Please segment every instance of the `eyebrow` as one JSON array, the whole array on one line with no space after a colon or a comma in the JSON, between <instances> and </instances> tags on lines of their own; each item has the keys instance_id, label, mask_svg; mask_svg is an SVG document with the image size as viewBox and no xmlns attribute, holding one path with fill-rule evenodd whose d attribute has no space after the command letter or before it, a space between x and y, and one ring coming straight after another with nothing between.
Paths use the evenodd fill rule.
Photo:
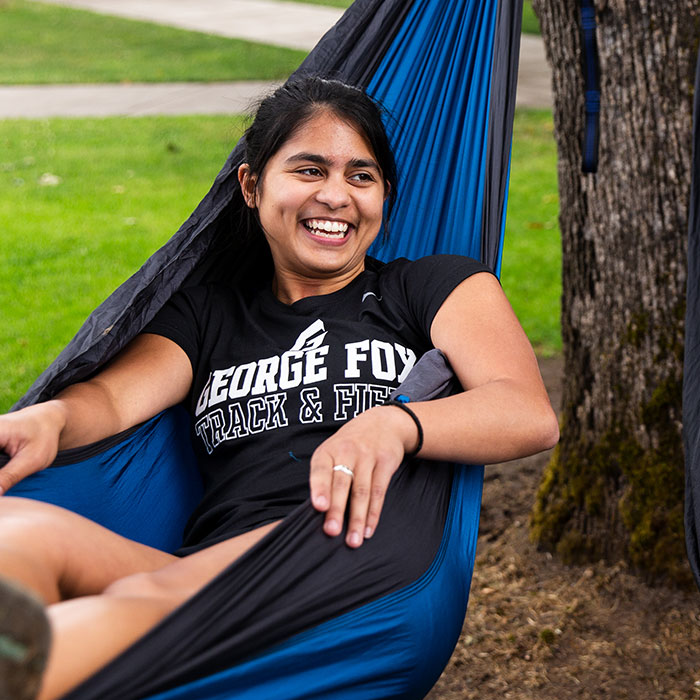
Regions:
<instances>
[{"instance_id":1,"label":"eyebrow","mask_svg":"<svg viewBox=\"0 0 700 700\"><path fill-rule=\"evenodd\" d=\"M333 162L320 154L301 152L288 157L286 163L307 162L316 163L328 167L332 166ZM380 173L381 170L378 164L372 159L353 159L348 162L348 166L355 168L368 168L373 169Z\"/></svg>"}]
</instances>

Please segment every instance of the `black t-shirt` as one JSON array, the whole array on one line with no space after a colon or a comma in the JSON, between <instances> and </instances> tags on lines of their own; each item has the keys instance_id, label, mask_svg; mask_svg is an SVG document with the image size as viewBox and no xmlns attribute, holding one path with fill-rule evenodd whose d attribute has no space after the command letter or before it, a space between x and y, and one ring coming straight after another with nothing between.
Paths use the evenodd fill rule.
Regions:
<instances>
[{"instance_id":1,"label":"black t-shirt","mask_svg":"<svg viewBox=\"0 0 700 700\"><path fill-rule=\"evenodd\" d=\"M383 403L423 353L432 348L430 328L436 312L453 289L471 274L489 269L471 258L443 255L411 261L400 259L385 265L368 257L365 271L341 289L331 294L309 297L290 305L279 302L269 289L253 293L222 286L191 287L176 294L143 331L171 338L186 352L192 364L194 380L186 402L192 419L192 439L204 482L205 495L186 526L184 554L285 516L308 497L309 460L315 448L342 424L364 410Z\"/></svg>"}]
</instances>

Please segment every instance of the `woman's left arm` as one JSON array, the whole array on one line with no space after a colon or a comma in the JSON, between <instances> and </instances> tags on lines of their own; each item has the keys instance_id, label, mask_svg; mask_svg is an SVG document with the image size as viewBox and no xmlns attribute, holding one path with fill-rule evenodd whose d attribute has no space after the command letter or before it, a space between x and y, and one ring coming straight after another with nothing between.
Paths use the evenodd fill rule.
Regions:
<instances>
[{"instance_id":1,"label":"woman's left arm","mask_svg":"<svg viewBox=\"0 0 700 700\"><path fill-rule=\"evenodd\" d=\"M525 456L552 447L558 440L558 423L541 378L535 355L496 278L487 273L476 273L457 286L438 310L431 327L431 340L447 357L464 390L457 395L431 401L409 404L423 427L424 441L419 456L430 459L479 464L496 463ZM316 509L327 512L324 528L328 535L339 535L349 494L350 512L347 539L349 546L359 546L376 528L389 481L405 455L417 445L418 433L412 418L399 408L380 406L365 412L343 426L317 449L311 460L311 495ZM354 478L332 469L337 464L347 465L354 471Z\"/></svg>"},{"instance_id":2,"label":"woman's left arm","mask_svg":"<svg viewBox=\"0 0 700 700\"><path fill-rule=\"evenodd\" d=\"M479 464L497 463L529 455L554 446L559 438L558 422L543 384L534 352L496 278L487 273L479 273L465 280L450 294L435 316L431 329L432 343L446 355L465 392L439 400L411 405L424 428L424 445L420 455L425 458Z\"/></svg>"}]
</instances>

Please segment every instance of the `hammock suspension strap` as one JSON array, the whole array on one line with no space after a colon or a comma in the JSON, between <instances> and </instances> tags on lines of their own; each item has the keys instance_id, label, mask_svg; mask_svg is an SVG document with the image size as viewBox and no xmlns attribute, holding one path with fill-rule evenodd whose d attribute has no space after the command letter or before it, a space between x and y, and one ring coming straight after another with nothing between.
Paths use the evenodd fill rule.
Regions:
<instances>
[{"instance_id":1,"label":"hammock suspension strap","mask_svg":"<svg viewBox=\"0 0 700 700\"><path fill-rule=\"evenodd\" d=\"M582 59L583 63L585 98L585 127L582 158L582 172L587 173L596 173L598 165L600 100L599 62L596 35L596 25L594 0L581 0Z\"/></svg>"}]
</instances>

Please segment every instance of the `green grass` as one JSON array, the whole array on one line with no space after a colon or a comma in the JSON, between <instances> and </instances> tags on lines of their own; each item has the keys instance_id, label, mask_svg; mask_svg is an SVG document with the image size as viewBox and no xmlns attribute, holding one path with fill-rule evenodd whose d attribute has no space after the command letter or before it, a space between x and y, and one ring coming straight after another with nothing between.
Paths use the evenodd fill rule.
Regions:
<instances>
[{"instance_id":1,"label":"green grass","mask_svg":"<svg viewBox=\"0 0 700 700\"><path fill-rule=\"evenodd\" d=\"M0 248L0 306L3 322L0 326L0 412L7 410L72 337L88 314L175 232L205 194L242 129L242 119L197 116L191 117L23 120L0 120L0 227L3 244ZM559 351L559 248L555 163L551 115L545 111L520 111L516 114L515 135L502 285L538 351L549 354Z\"/></svg>"},{"instance_id":2,"label":"green grass","mask_svg":"<svg viewBox=\"0 0 700 700\"><path fill-rule=\"evenodd\" d=\"M181 117L177 118L12 120L0 121L0 226L3 244L0 248L0 306L3 322L0 326L0 411L6 411L71 338L88 314L175 232L205 194L242 129L242 120L228 117ZM52 180L46 173L61 179L58 185L41 185Z\"/></svg>"},{"instance_id":3,"label":"green grass","mask_svg":"<svg viewBox=\"0 0 700 700\"><path fill-rule=\"evenodd\" d=\"M558 221L559 206L556 167L556 153L551 112L547 110L516 110L507 218L503 258L502 285L538 354L551 355L561 351L560 319L561 273L561 248Z\"/></svg>"},{"instance_id":4,"label":"green grass","mask_svg":"<svg viewBox=\"0 0 700 700\"><path fill-rule=\"evenodd\" d=\"M532 8L531 0L525 0L523 6L522 29L522 33L527 34L540 35L540 27L539 22Z\"/></svg>"},{"instance_id":5,"label":"green grass","mask_svg":"<svg viewBox=\"0 0 700 700\"><path fill-rule=\"evenodd\" d=\"M303 60L306 52L214 36L125 19L110 17L84 11L20 0L0 1L0 84L35 84L58 83L255 80L274 80L286 78Z\"/></svg>"},{"instance_id":6,"label":"green grass","mask_svg":"<svg viewBox=\"0 0 700 700\"><path fill-rule=\"evenodd\" d=\"M540 34L539 22L532 8L531 0L524 0L523 13L523 18L522 31L526 34ZM353 0L285 0L292 2L301 2L307 4L323 5L341 8L347 8L352 4Z\"/></svg>"},{"instance_id":7,"label":"green grass","mask_svg":"<svg viewBox=\"0 0 700 700\"><path fill-rule=\"evenodd\" d=\"M305 52L214 36L62 7L21 0L0 0L0 84L47 84L51 83L209 81L228 80L274 80L286 78L303 60ZM539 26L529 0L524 1L523 32L539 34ZM315 4L347 8L352 0L304 0Z\"/></svg>"}]
</instances>

